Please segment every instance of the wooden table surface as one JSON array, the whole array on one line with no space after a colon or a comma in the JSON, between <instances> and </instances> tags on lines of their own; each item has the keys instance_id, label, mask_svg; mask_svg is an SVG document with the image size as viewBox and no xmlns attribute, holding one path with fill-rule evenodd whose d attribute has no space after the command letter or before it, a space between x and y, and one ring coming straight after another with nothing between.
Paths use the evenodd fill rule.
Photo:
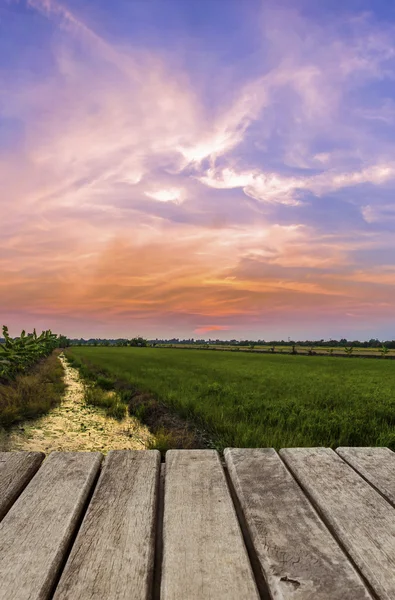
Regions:
<instances>
[{"instance_id":1,"label":"wooden table surface","mask_svg":"<svg viewBox=\"0 0 395 600\"><path fill-rule=\"evenodd\" d=\"M112 451L105 458L99 453L52 452L48 457L36 452L0 452L0 600L173 600L325 600L395 599L395 454L387 448L296 448L277 451L270 449L226 449L222 459L215 450L170 450L163 465L158 451Z\"/></svg>"}]
</instances>

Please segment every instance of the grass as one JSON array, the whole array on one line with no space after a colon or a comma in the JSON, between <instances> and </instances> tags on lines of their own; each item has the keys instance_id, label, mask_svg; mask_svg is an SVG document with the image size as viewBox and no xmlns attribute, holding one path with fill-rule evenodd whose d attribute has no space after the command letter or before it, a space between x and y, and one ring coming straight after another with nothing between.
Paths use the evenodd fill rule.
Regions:
<instances>
[{"instance_id":1,"label":"grass","mask_svg":"<svg viewBox=\"0 0 395 600\"><path fill-rule=\"evenodd\" d=\"M134 416L141 422L147 425L154 436L149 443L148 448L160 450L162 457L168 449L195 448L205 448L212 440L203 439L202 434L196 431L192 426L173 411L169 411L163 403L149 393L141 393L133 383L122 378L109 377L107 369L76 356L70 351L67 356L70 365L78 370L86 382L85 391L85 403L103 408L108 416L122 420L129 410L129 416Z\"/></svg>"},{"instance_id":2,"label":"grass","mask_svg":"<svg viewBox=\"0 0 395 600\"><path fill-rule=\"evenodd\" d=\"M85 403L104 409L107 416L114 418L121 421L126 415L126 404L122 403L118 397L114 392L105 391L101 387L96 386L92 387L87 387L85 393Z\"/></svg>"},{"instance_id":3,"label":"grass","mask_svg":"<svg viewBox=\"0 0 395 600\"><path fill-rule=\"evenodd\" d=\"M71 366L78 369L80 374L86 383L85 395L84 398L86 403L104 409L107 416L120 420L124 419L127 415L127 402L123 399L122 394L114 390L115 384L116 383L114 379L103 374L101 370L87 365L69 352L64 352Z\"/></svg>"},{"instance_id":4,"label":"grass","mask_svg":"<svg viewBox=\"0 0 395 600\"><path fill-rule=\"evenodd\" d=\"M283 355L229 353L164 349L141 348L112 348L76 347L66 352L76 360L86 360L109 379L127 382L143 392L148 392L186 418L203 427L215 438L218 447L233 446L239 447L352 446L359 445L395 447L395 365L393 361L377 360L346 360L329 357L310 357Z\"/></svg>"},{"instance_id":5,"label":"grass","mask_svg":"<svg viewBox=\"0 0 395 600\"><path fill-rule=\"evenodd\" d=\"M155 433L155 437L152 441L147 444L147 449L155 449L160 451L163 458L165 454L169 449L177 448L178 444L178 440L177 440L172 432L161 429Z\"/></svg>"},{"instance_id":6,"label":"grass","mask_svg":"<svg viewBox=\"0 0 395 600\"><path fill-rule=\"evenodd\" d=\"M63 381L63 368L55 352L47 358L44 359L31 370L29 374L23 374L17 375L14 381L6 384L0 384L0 427L6 428L21 420L34 418L47 412L61 401L65 388Z\"/></svg>"}]
</instances>

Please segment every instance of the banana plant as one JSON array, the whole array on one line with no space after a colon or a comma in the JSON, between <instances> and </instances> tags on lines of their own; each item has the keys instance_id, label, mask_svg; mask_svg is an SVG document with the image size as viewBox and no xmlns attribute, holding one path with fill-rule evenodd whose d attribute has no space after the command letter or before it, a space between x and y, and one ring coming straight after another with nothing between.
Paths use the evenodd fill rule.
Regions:
<instances>
[{"instance_id":1,"label":"banana plant","mask_svg":"<svg viewBox=\"0 0 395 600\"><path fill-rule=\"evenodd\" d=\"M7 326L3 326L3 330L4 343L0 345L0 381L9 381L15 378L17 374L25 372L34 364L42 358L49 355L59 344L59 337L50 330L43 331L38 337L36 330L28 334L23 330L19 337L13 338L9 335L9 331Z\"/></svg>"}]
</instances>

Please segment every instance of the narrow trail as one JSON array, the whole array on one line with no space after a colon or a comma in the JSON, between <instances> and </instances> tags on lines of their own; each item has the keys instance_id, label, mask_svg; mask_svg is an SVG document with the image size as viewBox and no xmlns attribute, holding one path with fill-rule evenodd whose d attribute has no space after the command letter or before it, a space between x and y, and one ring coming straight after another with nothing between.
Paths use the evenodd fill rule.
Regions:
<instances>
[{"instance_id":1,"label":"narrow trail","mask_svg":"<svg viewBox=\"0 0 395 600\"><path fill-rule=\"evenodd\" d=\"M86 404L84 398L84 385L80 378L78 370L68 365L64 356L60 354L59 359L62 363L65 373L64 378L67 388L61 404L53 409L48 414L33 420L27 421L10 430L3 442L8 450L18 450L41 451L47 453L54 451L100 451L105 454L110 450L125 449L145 449L148 443L153 437L149 430L135 418L128 415L121 422L106 416L103 410L97 407Z\"/></svg>"}]
</instances>

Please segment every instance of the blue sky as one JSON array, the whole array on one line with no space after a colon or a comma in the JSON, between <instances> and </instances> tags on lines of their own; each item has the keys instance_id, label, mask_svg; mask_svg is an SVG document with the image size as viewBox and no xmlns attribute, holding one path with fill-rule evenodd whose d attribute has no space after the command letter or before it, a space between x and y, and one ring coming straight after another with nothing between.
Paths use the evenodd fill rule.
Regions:
<instances>
[{"instance_id":1,"label":"blue sky","mask_svg":"<svg viewBox=\"0 0 395 600\"><path fill-rule=\"evenodd\" d=\"M12 329L50 326L69 335L103 335L191 336L204 330L223 337L306 337L393 338L395 334L395 199L395 4L388 2L346 2L200 0L108 1L0 0L0 181L2 185L0 256L0 312Z\"/></svg>"}]
</instances>

